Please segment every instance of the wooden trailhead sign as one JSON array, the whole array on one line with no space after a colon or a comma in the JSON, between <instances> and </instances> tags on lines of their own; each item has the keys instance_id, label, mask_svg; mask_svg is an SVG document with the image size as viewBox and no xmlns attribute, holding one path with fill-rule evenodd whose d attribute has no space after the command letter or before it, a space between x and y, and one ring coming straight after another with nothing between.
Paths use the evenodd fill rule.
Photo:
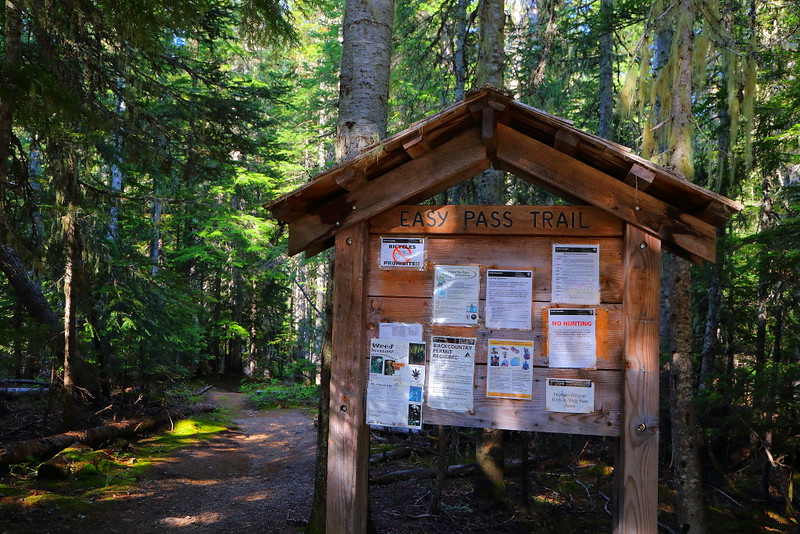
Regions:
<instances>
[{"instance_id":1,"label":"wooden trailhead sign","mask_svg":"<svg viewBox=\"0 0 800 534\"><path fill-rule=\"evenodd\" d=\"M368 422L416 427L425 423L618 437L619 447L615 470L614 532L625 533L655 532L657 512L659 274L662 247L698 263L715 260L715 230L742 206L688 182L675 173L631 154L628 149L574 128L569 123L519 103L487 87L447 109L387 139L269 205L274 216L289 225L289 252L313 255L333 245L335 249L332 364L328 457L327 531L332 533L367 532ZM492 166L569 200L571 206L439 206L420 203Z\"/></svg>"}]
</instances>

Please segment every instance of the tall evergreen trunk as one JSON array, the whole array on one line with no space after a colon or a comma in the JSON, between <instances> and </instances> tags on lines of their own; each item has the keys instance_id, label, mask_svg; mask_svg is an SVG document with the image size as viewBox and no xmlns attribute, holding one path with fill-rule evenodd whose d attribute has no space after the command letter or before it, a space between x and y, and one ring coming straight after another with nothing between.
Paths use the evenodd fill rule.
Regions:
<instances>
[{"instance_id":1,"label":"tall evergreen trunk","mask_svg":"<svg viewBox=\"0 0 800 534\"><path fill-rule=\"evenodd\" d=\"M75 408L76 368L78 356L77 331L77 282L79 275L81 256L80 240L78 226L79 195L76 164L70 150L60 141L51 139L49 155L53 178L57 192L57 202L63 206L62 229L64 234L65 260L63 283L64 311L63 330L64 337L63 386L64 395L62 418L64 430L71 430L75 423Z\"/></svg>"},{"instance_id":2,"label":"tall evergreen trunk","mask_svg":"<svg viewBox=\"0 0 800 534\"><path fill-rule=\"evenodd\" d=\"M613 0L601 0L600 8L601 30L600 44L599 87L599 105L598 132L600 136L612 140L613 92L613 62L614 56L613 29Z\"/></svg>"},{"instance_id":3,"label":"tall evergreen trunk","mask_svg":"<svg viewBox=\"0 0 800 534\"><path fill-rule=\"evenodd\" d=\"M502 89L505 83L504 78L505 57L504 48L505 13L503 0L484 0L479 6L480 41L477 74L478 85L489 84ZM477 433L476 458L479 468L476 472L474 491L477 501L489 506L506 499L504 476L503 429L482 429ZM502 171L491 168L479 174L477 181L477 203L487 205L499 205L505 203L505 177Z\"/></svg>"},{"instance_id":4,"label":"tall evergreen trunk","mask_svg":"<svg viewBox=\"0 0 800 534\"><path fill-rule=\"evenodd\" d=\"M15 0L5 0L4 5L4 51L5 61L0 67L0 83L5 89L0 100L0 218L5 216L5 208L3 204L5 200L4 187L9 182L9 165L12 154L14 137L13 130L14 97L17 84L15 78L18 73L21 55L21 35L22 29L21 12Z\"/></svg>"},{"instance_id":5,"label":"tall evergreen trunk","mask_svg":"<svg viewBox=\"0 0 800 534\"><path fill-rule=\"evenodd\" d=\"M504 32L505 28L504 0L483 0L479 6L479 53L476 78L477 85L489 84L498 88L504 88L505 48ZM480 174L477 180L477 200L479 204L494 205L503 204L505 199L505 177L502 171L490 168Z\"/></svg>"},{"instance_id":6,"label":"tall evergreen trunk","mask_svg":"<svg viewBox=\"0 0 800 534\"><path fill-rule=\"evenodd\" d=\"M454 97L456 101L461 101L466 97L467 67L466 54L468 33L467 16L467 0L458 0L455 13L455 24L456 28L454 56L453 57L453 68L455 76L455 80ZM472 182L468 180L460 183L452 187L447 191L446 196L451 204L466 204L473 186Z\"/></svg>"},{"instance_id":7,"label":"tall evergreen trunk","mask_svg":"<svg viewBox=\"0 0 800 534\"><path fill-rule=\"evenodd\" d=\"M760 364L766 363L767 345L767 335L768 305L770 298L769 265L763 254L760 261L758 271L756 329L755 350L756 361ZM759 233L767 231L771 225L771 221L775 217L772 190L773 185L771 176L767 175L762 182L762 196L760 210L760 216L758 228Z\"/></svg>"},{"instance_id":8,"label":"tall evergreen trunk","mask_svg":"<svg viewBox=\"0 0 800 534\"><path fill-rule=\"evenodd\" d=\"M342 26L343 32L342 55L340 70L339 109L335 147L337 161L343 161L356 155L363 149L377 142L386 136L391 62L391 42L394 17L394 0L347 0ZM326 297L325 310L328 321L322 352L321 377L321 392L319 410L315 487L310 518L306 532L324 532L326 528L326 512L330 385L331 364L337 355L332 354L333 286L331 282ZM333 281L333 262L328 269Z\"/></svg>"},{"instance_id":9,"label":"tall evergreen trunk","mask_svg":"<svg viewBox=\"0 0 800 534\"><path fill-rule=\"evenodd\" d=\"M692 335L691 270L688 260L669 254L667 258L667 292L672 304L668 321L671 326L672 335L670 350L670 401L676 492L677 514L681 532L704 533L704 511L699 443L694 404L695 384L695 374L692 356ZM674 140L669 166L690 179L693 174L693 160L692 145L693 123L691 106L692 90L692 70L694 6L691 0L682 0L676 5L678 22L672 49L676 56L671 58L673 65L670 126L671 136Z\"/></svg>"}]
</instances>

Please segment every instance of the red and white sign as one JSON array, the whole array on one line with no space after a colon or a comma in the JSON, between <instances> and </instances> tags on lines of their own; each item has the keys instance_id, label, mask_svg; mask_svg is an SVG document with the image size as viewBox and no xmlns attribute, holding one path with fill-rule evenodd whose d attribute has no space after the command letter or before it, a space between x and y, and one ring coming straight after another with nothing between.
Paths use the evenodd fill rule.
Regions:
<instances>
[{"instance_id":1,"label":"red and white sign","mask_svg":"<svg viewBox=\"0 0 800 534\"><path fill-rule=\"evenodd\" d=\"M425 248L426 242L425 238L393 237L381 237L381 243L379 267L385 269L404 269L425 270Z\"/></svg>"}]
</instances>

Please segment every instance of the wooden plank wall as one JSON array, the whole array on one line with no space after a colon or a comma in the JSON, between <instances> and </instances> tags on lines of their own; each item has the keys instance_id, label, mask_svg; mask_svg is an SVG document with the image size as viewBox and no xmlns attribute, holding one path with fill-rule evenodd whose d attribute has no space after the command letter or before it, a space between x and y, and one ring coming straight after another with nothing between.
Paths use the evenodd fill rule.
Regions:
<instances>
[{"instance_id":1,"label":"wooden plank wall","mask_svg":"<svg viewBox=\"0 0 800 534\"><path fill-rule=\"evenodd\" d=\"M423 404L423 421L427 423L474 427L611 436L620 436L622 411L623 353L623 226L621 221L591 207L537 206L398 206L370 220L366 306L367 338L378 337L380 322L422 323L427 343L432 335L477 337L473 413L458 413L432 409ZM588 307L597 309L598 369L549 369L547 360L546 311L550 307L552 254L552 243L600 244L601 303L597 306L574 306L566 302L557 307ZM484 318L483 307L486 268L534 270L532 310L533 327L531 331L486 329L482 319L477 327L431 325L434 264L461 265L480 265L482 280L480 317ZM533 400L490 399L486 397L487 342L491 339L535 340ZM595 411L588 415L547 412L543 403L546 377L585 378L595 382ZM378 269L380 236L402 234L428 237L426 271ZM363 366L368 367L368 350L365 346Z\"/></svg>"}]
</instances>

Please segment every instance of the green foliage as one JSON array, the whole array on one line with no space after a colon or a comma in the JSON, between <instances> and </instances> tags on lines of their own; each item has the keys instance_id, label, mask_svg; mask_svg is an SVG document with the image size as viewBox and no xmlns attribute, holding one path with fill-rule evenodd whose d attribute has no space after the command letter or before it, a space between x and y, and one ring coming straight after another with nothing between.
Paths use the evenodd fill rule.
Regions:
<instances>
[{"instance_id":1,"label":"green foliage","mask_svg":"<svg viewBox=\"0 0 800 534\"><path fill-rule=\"evenodd\" d=\"M319 398L319 387L313 384L309 385L297 383L282 383L278 380L273 380L269 384L249 383L241 385L240 391L246 394L250 402L258 409L264 409L293 406L315 406Z\"/></svg>"}]
</instances>

